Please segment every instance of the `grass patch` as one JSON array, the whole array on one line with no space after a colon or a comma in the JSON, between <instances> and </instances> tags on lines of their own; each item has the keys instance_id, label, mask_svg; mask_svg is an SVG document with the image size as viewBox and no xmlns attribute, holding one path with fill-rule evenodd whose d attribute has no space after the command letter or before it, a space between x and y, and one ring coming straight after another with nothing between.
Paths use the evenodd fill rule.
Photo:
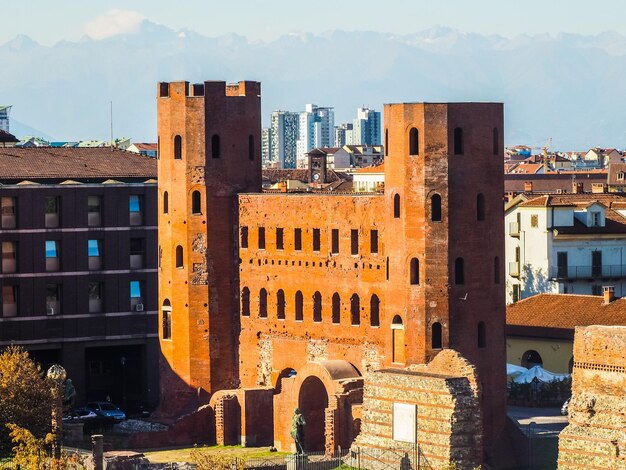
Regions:
<instances>
[{"instance_id":1,"label":"grass patch","mask_svg":"<svg viewBox=\"0 0 626 470\"><path fill-rule=\"evenodd\" d=\"M192 447L144 452L144 454L149 461L153 463L182 462L191 462L191 451L198 450L218 456L244 458L262 458L284 456L290 454L285 452L270 452L268 447L253 447L231 446L206 446Z\"/></svg>"}]
</instances>

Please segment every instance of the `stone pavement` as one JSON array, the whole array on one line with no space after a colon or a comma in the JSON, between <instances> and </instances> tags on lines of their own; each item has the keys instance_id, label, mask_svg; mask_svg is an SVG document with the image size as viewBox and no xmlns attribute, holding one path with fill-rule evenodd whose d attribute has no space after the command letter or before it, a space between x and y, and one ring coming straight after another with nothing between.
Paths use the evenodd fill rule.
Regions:
<instances>
[{"instance_id":1,"label":"stone pavement","mask_svg":"<svg viewBox=\"0 0 626 470\"><path fill-rule=\"evenodd\" d=\"M509 406L507 409L508 416L515 421L520 428L527 436L537 438L556 437L559 433L568 423L568 417L560 415L560 408L539 408L529 407ZM536 425L529 425L532 421Z\"/></svg>"}]
</instances>

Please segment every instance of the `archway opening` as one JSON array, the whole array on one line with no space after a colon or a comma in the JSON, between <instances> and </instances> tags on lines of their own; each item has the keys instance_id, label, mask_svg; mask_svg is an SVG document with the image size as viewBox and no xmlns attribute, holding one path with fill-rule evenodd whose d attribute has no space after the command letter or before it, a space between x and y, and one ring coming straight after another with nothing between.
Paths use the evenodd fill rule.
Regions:
<instances>
[{"instance_id":1,"label":"archway opening","mask_svg":"<svg viewBox=\"0 0 626 470\"><path fill-rule=\"evenodd\" d=\"M275 388L274 389L274 394L280 394L282 391L283 380L288 378L295 377L297 374L296 370L292 368L286 368L281 371L277 379Z\"/></svg>"},{"instance_id":2,"label":"archway opening","mask_svg":"<svg viewBox=\"0 0 626 470\"><path fill-rule=\"evenodd\" d=\"M527 350L522 356L521 363L522 367L531 368L537 365L543 366L543 361L540 355L537 351L533 350Z\"/></svg>"},{"instance_id":3,"label":"archway opening","mask_svg":"<svg viewBox=\"0 0 626 470\"><path fill-rule=\"evenodd\" d=\"M405 354L404 327L402 319L398 314L393 318L391 327L392 329L392 362L397 363L405 363Z\"/></svg>"},{"instance_id":4,"label":"archway opening","mask_svg":"<svg viewBox=\"0 0 626 470\"><path fill-rule=\"evenodd\" d=\"M328 394L323 383L318 377L310 376L305 379L300 388L298 400L298 406L306 422L304 433L304 447L307 452L323 451L325 448L325 411L328 406Z\"/></svg>"}]
</instances>

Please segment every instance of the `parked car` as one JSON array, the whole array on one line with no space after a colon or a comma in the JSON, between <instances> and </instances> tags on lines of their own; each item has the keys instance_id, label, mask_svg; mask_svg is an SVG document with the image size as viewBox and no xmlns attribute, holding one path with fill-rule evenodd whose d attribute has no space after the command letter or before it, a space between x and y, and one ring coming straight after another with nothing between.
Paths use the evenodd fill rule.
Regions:
<instances>
[{"instance_id":1,"label":"parked car","mask_svg":"<svg viewBox=\"0 0 626 470\"><path fill-rule=\"evenodd\" d=\"M571 397L564 402L561 408L561 415L566 416L568 415L568 410Z\"/></svg>"},{"instance_id":2,"label":"parked car","mask_svg":"<svg viewBox=\"0 0 626 470\"><path fill-rule=\"evenodd\" d=\"M97 416L109 418L116 423L120 422L126 419L125 413L117 406L107 401L88 402L85 408L94 412Z\"/></svg>"}]
</instances>

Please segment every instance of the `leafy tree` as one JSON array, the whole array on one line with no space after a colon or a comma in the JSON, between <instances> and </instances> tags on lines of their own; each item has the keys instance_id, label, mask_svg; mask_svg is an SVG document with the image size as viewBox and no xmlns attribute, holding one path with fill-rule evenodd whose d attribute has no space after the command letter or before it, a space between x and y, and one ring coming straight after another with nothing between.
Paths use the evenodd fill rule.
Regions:
<instances>
[{"instance_id":1,"label":"leafy tree","mask_svg":"<svg viewBox=\"0 0 626 470\"><path fill-rule=\"evenodd\" d=\"M11 346L0 353L0 455L7 455L11 449L11 440L7 424L14 424L29 431L36 439L43 439L51 431L51 406L52 400L50 384L46 379L39 365L33 362L26 351L19 347Z\"/></svg>"}]
</instances>

